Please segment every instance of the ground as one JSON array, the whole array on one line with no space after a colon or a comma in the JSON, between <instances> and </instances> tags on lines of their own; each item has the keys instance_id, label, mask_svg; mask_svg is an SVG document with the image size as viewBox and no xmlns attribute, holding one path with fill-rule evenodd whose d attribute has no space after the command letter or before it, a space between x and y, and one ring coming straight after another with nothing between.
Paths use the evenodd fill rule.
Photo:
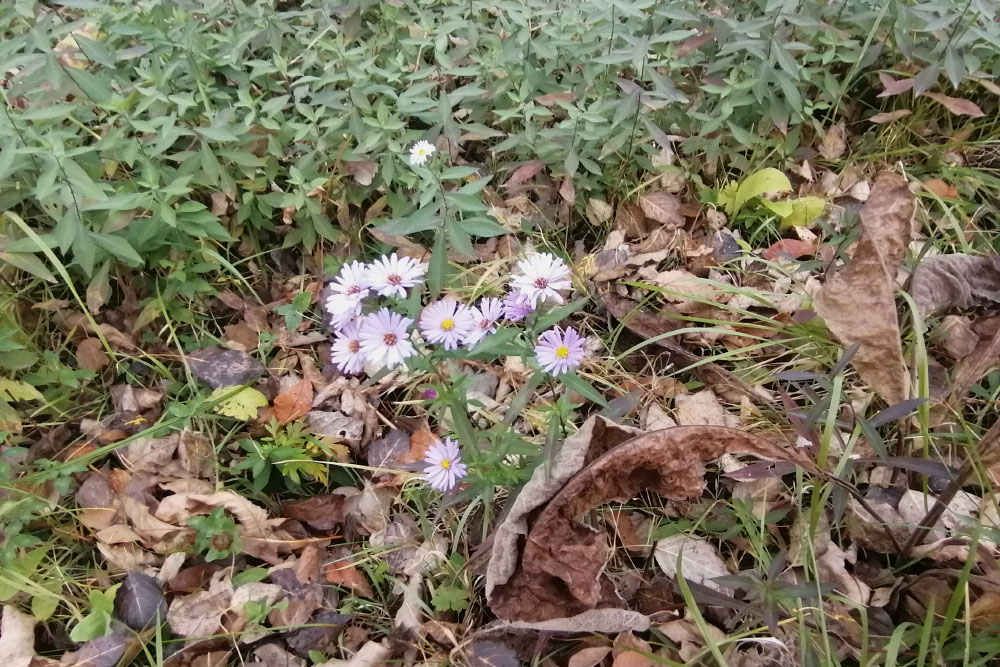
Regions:
<instances>
[{"instance_id":1,"label":"ground","mask_svg":"<svg viewBox=\"0 0 1000 667\"><path fill-rule=\"evenodd\" d=\"M270 666L420 664L642 667L649 665L990 665L1000 657L999 477L1000 285L997 226L1000 71L998 9L980 0L956 3L563 1L445 2L41 2L15 0L0 5L0 444L0 651L17 667L136 664Z\"/></svg>"}]
</instances>

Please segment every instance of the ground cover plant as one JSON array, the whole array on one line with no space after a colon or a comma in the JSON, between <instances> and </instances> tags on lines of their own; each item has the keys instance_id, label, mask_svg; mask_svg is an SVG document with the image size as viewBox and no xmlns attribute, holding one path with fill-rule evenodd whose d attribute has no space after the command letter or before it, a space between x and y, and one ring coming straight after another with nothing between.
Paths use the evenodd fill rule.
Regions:
<instances>
[{"instance_id":1,"label":"ground cover plant","mask_svg":"<svg viewBox=\"0 0 1000 667\"><path fill-rule=\"evenodd\" d=\"M0 11L0 652L14 667L62 665L418 665L632 667L655 665L993 665L1000 655L1000 422L1000 243L998 239L1000 28L991 2L571 0L349 2L10 0Z\"/></svg>"}]
</instances>

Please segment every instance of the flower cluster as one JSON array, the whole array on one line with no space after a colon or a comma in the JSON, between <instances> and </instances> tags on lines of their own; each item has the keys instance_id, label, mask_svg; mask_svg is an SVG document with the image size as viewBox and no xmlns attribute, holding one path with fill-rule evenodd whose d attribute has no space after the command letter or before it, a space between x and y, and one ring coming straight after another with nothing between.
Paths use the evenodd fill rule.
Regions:
<instances>
[{"instance_id":1,"label":"flower cluster","mask_svg":"<svg viewBox=\"0 0 1000 667\"><path fill-rule=\"evenodd\" d=\"M427 266L412 258L398 256L394 253L367 264L357 261L345 264L331 283L325 305L336 333L330 354L333 362L343 373L360 373L367 363L393 369L417 352L410 333L414 320L394 312L385 306L365 314L366 299L373 296L406 298L407 290L423 281ZM510 290L504 298L484 297L475 305L467 305L449 297L426 305L416 322L416 327L425 343L440 345L447 351L461 347L471 349L495 332L500 321L519 322L546 303L563 304L565 300L562 293L572 288L569 268L559 257L546 253L537 253L518 261L518 270L509 282ZM578 367L584 357L584 340L572 327L563 331L557 327L544 333L535 348L536 357L542 369L554 375L564 374Z\"/></svg>"}]
</instances>

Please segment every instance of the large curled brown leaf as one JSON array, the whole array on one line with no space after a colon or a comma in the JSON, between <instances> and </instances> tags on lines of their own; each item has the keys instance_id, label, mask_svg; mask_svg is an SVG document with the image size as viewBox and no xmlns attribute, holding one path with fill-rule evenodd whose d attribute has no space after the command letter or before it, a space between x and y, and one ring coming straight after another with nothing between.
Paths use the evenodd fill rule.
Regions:
<instances>
[{"instance_id":1,"label":"large curled brown leaf","mask_svg":"<svg viewBox=\"0 0 1000 667\"><path fill-rule=\"evenodd\" d=\"M505 582L495 582L490 601L491 608L500 618L527 621L538 621L575 615L595 608L621 606L614 584L602 573L611 549L606 534L576 521L582 514L610 500L626 500L642 489L650 489L667 498L684 499L699 495L705 486L703 464L728 453L746 453L770 460L793 460L808 466L803 454L787 450L761 437L730 428L709 426L687 426L656 431L629 440L609 450L569 480L541 511L531 527L516 572Z\"/></svg>"},{"instance_id":2,"label":"large curled brown leaf","mask_svg":"<svg viewBox=\"0 0 1000 667\"><path fill-rule=\"evenodd\" d=\"M847 266L830 276L815 302L815 308L836 338L846 345L860 344L852 362L860 377L890 405L908 399L910 385L909 374L902 353L899 327L894 298L896 272L902 260L911 236L911 221L915 211L915 199L901 176L891 173L883 173L878 177L865 206L860 210L861 237L853 256Z\"/></svg>"},{"instance_id":3,"label":"large curled brown leaf","mask_svg":"<svg viewBox=\"0 0 1000 667\"><path fill-rule=\"evenodd\" d=\"M1000 305L1000 256L976 256L958 253L931 257L921 262L913 273L910 290L915 302L924 314L934 310L947 309L962 309Z\"/></svg>"}]
</instances>

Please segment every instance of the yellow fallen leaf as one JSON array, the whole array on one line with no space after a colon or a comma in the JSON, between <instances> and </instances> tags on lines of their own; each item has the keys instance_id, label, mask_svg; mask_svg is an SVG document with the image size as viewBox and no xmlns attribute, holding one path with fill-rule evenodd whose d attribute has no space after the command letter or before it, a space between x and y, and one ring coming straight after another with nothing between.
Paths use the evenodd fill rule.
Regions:
<instances>
[{"instance_id":1,"label":"yellow fallen leaf","mask_svg":"<svg viewBox=\"0 0 1000 667\"><path fill-rule=\"evenodd\" d=\"M221 415L243 420L250 420L256 418L259 408L268 405L268 400L262 393L250 387L246 387L214 406L213 411ZM216 401L233 392L234 386L226 386L216 389L209 397L209 401Z\"/></svg>"}]
</instances>

